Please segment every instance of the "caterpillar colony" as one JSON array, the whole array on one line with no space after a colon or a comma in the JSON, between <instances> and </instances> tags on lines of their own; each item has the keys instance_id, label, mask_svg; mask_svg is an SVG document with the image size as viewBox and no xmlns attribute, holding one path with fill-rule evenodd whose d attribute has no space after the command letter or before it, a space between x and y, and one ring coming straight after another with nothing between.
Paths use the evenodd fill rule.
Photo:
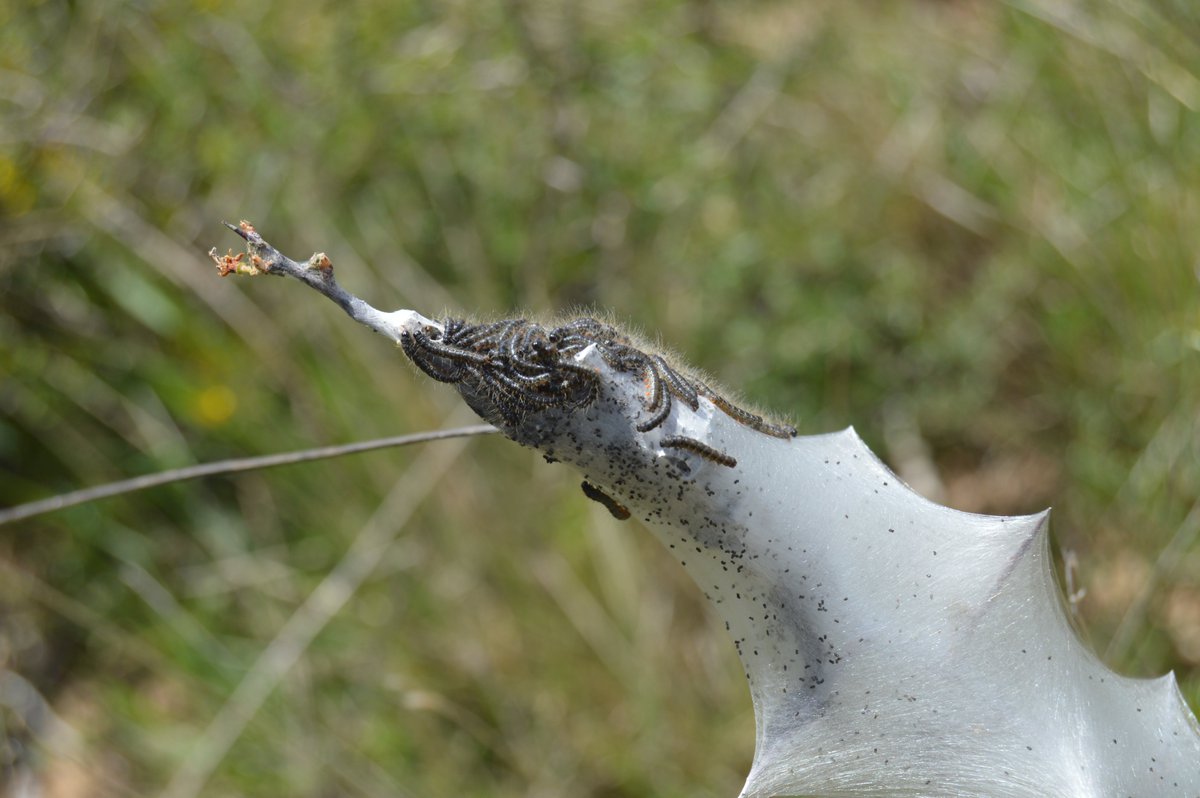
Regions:
<instances>
[{"instance_id":1,"label":"caterpillar colony","mask_svg":"<svg viewBox=\"0 0 1200 798\"><path fill-rule=\"evenodd\" d=\"M550 327L521 319L475 324L456 319L432 320L410 310L382 313L340 289L324 254L299 263L281 255L245 222L233 229L247 241L249 257L211 253L222 273L277 274L297 278L336 301L351 317L394 340L423 373L455 387L469 406L513 440L582 472L584 493L619 518L636 517L673 551L724 620L750 684L757 725L755 757L741 796L987 796L991 798L1200 798L1200 729L1170 675L1151 680L1128 679L1109 671L1077 637L1065 614L1047 545L1047 513L1012 517L973 515L933 504L902 484L851 430L799 437L794 429L741 409L703 381L605 323L585 318Z\"/></svg>"}]
</instances>

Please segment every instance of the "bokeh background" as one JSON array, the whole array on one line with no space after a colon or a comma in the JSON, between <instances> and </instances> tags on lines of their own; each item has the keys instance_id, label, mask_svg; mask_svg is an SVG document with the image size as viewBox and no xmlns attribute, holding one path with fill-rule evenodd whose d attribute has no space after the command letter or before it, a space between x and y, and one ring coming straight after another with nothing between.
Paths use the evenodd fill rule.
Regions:
<instances>
[{"instance_id":1,"label":"bokeh background","mask_svg":"<svg viewBox=\"0 0 1200 798\"><path fill-rule=\"evenodd\" d=\"M512 0L439 2L0 0L0 506L179 465L436 428L467 421L450 391L417 374L394 348L297 283L218 278L204 252L241 244L218 222L246 218L293 257L327 251L347 287L380 307L485 315L604 308L811 434L854 424L874 449L922 491L960 509L1019 514L1054 505L1053 544L1070 569L1080 627L1111 666L1137 676L1175 670L1193 707L1200 698L1200 470L1197 466L1200 332L1200 7L1190 1L802 2ZM580 494L576 475L496 437L173 486L0 528L0 795L734 796L753 756L753 715L734 652L694 587L637 523L618 524ZM376 545L359 581L334 570Z\"/></svg>"}]
</instances>

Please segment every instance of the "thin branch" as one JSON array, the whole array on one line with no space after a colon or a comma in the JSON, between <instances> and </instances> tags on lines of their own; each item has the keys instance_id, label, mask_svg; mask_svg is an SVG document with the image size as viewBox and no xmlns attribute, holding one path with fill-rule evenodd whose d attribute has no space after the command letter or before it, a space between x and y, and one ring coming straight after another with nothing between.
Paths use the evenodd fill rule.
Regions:
<instances>
[{"instance_id":1,"label":"thin branch","mask_svg":"<svg viewBox=\"0 0 1200 798\"><path fill-rule=\"evenodd\" d=\"M172 483L205 477L237 473L338 457L385 448L389 448L452 438L490 434L498 431L494 426L483 424L390 437L350 444L330 446L270 455L225 460L168 470L83 489L0 510L0 526L58 510Z\"/></svg>"},{"instance_id":2,"label":"thin branch","mask_svg":"<svg viewBox=\"0 0 1200 798\"><path fill-rule=\"evenodd\" d=\"M249 262L243 260L246 253L220 255L215 248L208 253L216 264L220 275L241 274L252 276L263 274L292 277L315 289L337 304L353 319L399 344L402 334L418 331L441 330L443 325L411 310L399 310L386 314L341 288L334 278L333 264L324 253L314 253L304 264L285 256L264 240L250 222L242 221L237 225L223 223L247 242Z\"/></svg>"}]
</instances>

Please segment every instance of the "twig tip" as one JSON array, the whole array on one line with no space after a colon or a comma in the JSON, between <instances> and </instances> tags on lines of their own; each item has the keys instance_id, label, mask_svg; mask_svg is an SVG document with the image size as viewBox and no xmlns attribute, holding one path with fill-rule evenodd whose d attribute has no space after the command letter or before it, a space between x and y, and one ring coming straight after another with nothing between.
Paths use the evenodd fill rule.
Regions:
<instances>
[{"instance_id":1,"label":"twig tip","mask_svg":"<svg viewBox=\"0 0 1200 798\"><path fill-rule=\"evenodd\" d=\"M215 247L207 253L216 265L219 276L224 277L230 274L240 274L252 276L268 272L269 268L267 263L253 251L253 242L251 237L257 235L254 226L246 220L242 220L236 226L226 221L221 221L224 225L252 245L250 262L245 264L244 259L247 253L239 253L235 255L231 249L224 255L219 254Z\"/></svg>"},{"instance_id":2,"label":"twig tip","mask_svg":"<svg viewBox=\"0 0 1200 798\"><path fill-rule=\"evenodd\" d=\"M234 225L226 221L222 221L222 224L237 234L245 240L249 241L251 235L257 233L253 224L246 220L241 220L238 225Z\"/></svg>"}]
</instances>

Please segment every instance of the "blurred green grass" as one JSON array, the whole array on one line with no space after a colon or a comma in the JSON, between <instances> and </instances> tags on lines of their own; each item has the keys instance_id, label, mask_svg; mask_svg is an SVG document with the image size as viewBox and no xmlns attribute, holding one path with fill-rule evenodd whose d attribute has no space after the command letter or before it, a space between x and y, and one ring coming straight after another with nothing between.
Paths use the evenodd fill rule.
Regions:
<instances>
[{"instance_id":1,"label":"blurred green grass","mask_svg":"<svg viewBox=\"0 0 1200 798\"><path fill-rule=\"evenodd\" d=\"M0 505L177 465L439 427L457 400L404 364L398 353L295 284L217 280L202 253L239 244L217 222L246 217L290 255L326 250L347 287L381 307L488 314L607 308L749 397L818 433L853 423L886 460L962 508L1016 514L1053 504L1055 544L1079 555L1080 621L1114 668L1145 676L1174 668L1194 707L1200 697L1200 551L1189 515L1200 496L1197 464L1200 13L1189 2L589 3L519 0L495 4L38 1L0 7ZM732 648L688 581L637 525L617 525L578 494L576 478L503 440L474 440L419 505L372 576L310 646L222 758L205 795L735 795L753 754L753 714ZM342 556L391 487L420 474L431 453L407 450L157 490L0 529L0 668L11 700L0 703L0 786L37 774L49 796L157 794L266 645ZM12 703L14 676L54 712Z\"/></svg>"}]
</instances>

